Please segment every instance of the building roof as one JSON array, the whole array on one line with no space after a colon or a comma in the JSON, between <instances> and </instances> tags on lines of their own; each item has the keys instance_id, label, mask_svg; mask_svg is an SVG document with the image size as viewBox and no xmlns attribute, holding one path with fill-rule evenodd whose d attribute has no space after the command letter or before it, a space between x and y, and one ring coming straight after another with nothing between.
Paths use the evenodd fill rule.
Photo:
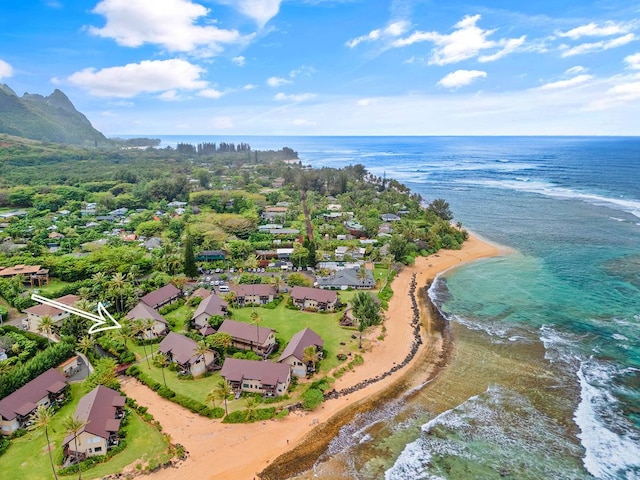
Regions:
<instances>
[{"instance_id":1,"label":"building roof","mask_svg":"<svg viewBox=\"0 0 640 480\"><path fill-rule=\"evenodd\" d=\"M35 403L39 401L51 393L55 394L63 390L66 385L66 378L56 370L52 368L43 373L0 401L0 414L4 419L9 420L15 419L17 415L26 415L36 407Z\"/></svg>"},{"instance_id":2,"label":"building roof","mask_svg":"<svg viewBox=\"0 0 640 480\"><path fill-rule=\"evenodd\" d=\"M204 288L201 287L197 289L191 294L191 297L199 297L203 299L204 299L211 295L211 291L208 290Z\"/></svg>"},{"instance_id":3,"label":"building roof","mask_svg":"<svg viewBox=\"0 0 640 480\"><path fill-rule=\"evenodd\" d=\"M195 363L199 356L194 353L198 347L197 342L183 335L174 332L170 332L159 344L159 350L164 354L170 354L173 360L182 365Z\"/></svg>"},{"instance_id":4,"label":"building roof","mask_svg":"<svg viewBox=\"0 0 640 480\"><path fill-rule=\"evenodd\" d=\"M41 270L41 265L33 265L35 266L19 264L21 265L16 265L12 267L8 267L0 270L0 277L9 276L34 274Z\"/></svg>"},{"instance_id":5,"label":"building roof","mask_svg":"<svg viewBox=\"0 0 640 480\"><path fill-rule=\"evenodd\" d=\"M201 315L205 314L209 316L220 315L225 315L225 310L222 309L227 307L227 303L223 301L220 297L212 294L201 301L191 319L195 319Z\"/></svg>"},{"instance_id":6,"label":"building roof","mask_svg":"<svg viewBox=\"0 0 640 480\"><path fill-rule=\"evenodd\" d=\"M261 327L249 324L226 319L219 327L218 332L228 333L232 337L247 342L256 343L260 345L264 344L273 330L269 328Z\"/></svg>"},{"instance_id":7,"label":"building roof","mask_svg":"<svg viewBox=\"0 0 640 480\"><path fill-rule=\"evenodd\" d=\"M290 369L289 365L265 361L256 361L227 357L221 371L221 376L229 381L240 382L244 380L255 380L259 381L264 385L275 385L279 383L285 383L289 377L290 373Z\"/></svg>"},{"instance_id":8,"label":"building roof","mask_svg":"<svg viewBox=\"0 0 640 480\"><path fill-rule=\"evenodd\" d=\"M323 289L309 287L295 286L291 291L290 295L295 300L304 300L308 299L323 303L334 303L337 299L337 293L334 291Z\"/></svg>"},{"instance_id":9,"label":"building roof","mask_svg":"<svg viewBox=\"0 0 640 480\"><path fill-rule=\"evenodd\" d=\"M126 398L116 391L108 388L100 384L90 392L81 398L75 410L74 417L86 423L82 429L78 434L85 432L98 436L105 439L109 438L110 434L119 430L121 419L115 419L117 408L124 406ZM64 438L63 445L67 444L73 439L73 435L69 434Z\"/></svg>"},{"instance_id":10,"label":"building roof","mask_svg":"<svg viewBox=\"0 0 640 480\"><path fill-rule=\"evenodd\" d=\"M53 317L63 312L64 311L60 309L47 304L39 304L32 307L25 309L26 313L42 317L43 316L49 316ZM72 306L81 299L78 295L68 294L53 300L64 304L70 306Z\"/></svg>"},{"instance_id":11,"label":"building roof","mask_svg":"<svg viewBox=\"0 0 640 480\"><path fill-rule=\"evenodd\" d=\"M130 320L134 320L141 319L141 320L152 319L161 323L167 325L168 323L160 313L156 310L150 306L140 301L134 308L127 313L126 318Z\"/></svg>"},{"instance_id":12,"label":"building roof","mask_svg":"<svg viewBox=\"0 0 640 480\"><path fill-rule=\"evenodd\" d=\"M358 268L353 268L351 269L345 269L334 272L332 275L325 277L317 277L317 285L321 287L333 287L338 288L343 286L352 287L362 287L373 288L375 285L375 281L370 270L365 270L367 276L363 279L358 278Z\"/></svg>"},{"instance_id":13,"label":"building roof","mask_svg":"<svg viewBox=\"0 0 640 480\"><path fill-rule=\"evenodd\" d=\"M152 307L163 303L176 296L176 295L180 296L180 290L172 284L170 283L142 297L141 301Z\"/></svg>"},{"instance_id":14,"label":"building roof","mask_svg":"<svg viewBox=\"0 0 640 480\"><path fill-rule=\"evenodd\" d=\"M282 361L290 356L293 356L302 362L304 349L310 346L315 346L321 349L323 346L324 342L318 334L309 328L305 328L305 329L294 334L286 348L285 348L278 361Z\"/></svg>"},{"instance_id":15,"label":"building roof","mask_svg":"<svg viewBox=\"0 0 640 480\"><path fill-rule=\"evenodd\" d=\"M270 284L242 284L236 286L234 290L237 297L242 297L255 295L264 296L276 295L276 291L274 286Z\"/></svg>"}]
</instances>

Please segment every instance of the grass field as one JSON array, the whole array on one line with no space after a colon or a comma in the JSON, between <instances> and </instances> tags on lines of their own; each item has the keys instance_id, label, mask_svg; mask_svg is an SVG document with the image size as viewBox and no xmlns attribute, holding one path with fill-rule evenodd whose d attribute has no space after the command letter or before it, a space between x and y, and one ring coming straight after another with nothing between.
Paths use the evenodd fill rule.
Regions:
<instances>
[{"instance_id":1,"label":"grass field","mask_svg":"<svg viewBox=\"0 0 640 480\"><path fill-rule=\"evenodd\" d=\"M50 480L53 476L49 458L44 430L38 430L29 433L13 441L9 449L0 459L2 471L2 478L14 480ZM167 444L160 433L154 428L142 421L138 415L132 413L129 418L129 423L126 427L128 444L126 449L115 456L110 460L88 471L84 478L95 478L119 472L127 465L139 458L147 459L156 457L166 451ZM78 402L84 393L80 384L71 384L72 401L60 409L54 416L49 430L49 434L53 450L54 463L59 456L61 445L66 433L62 425L65 417L74 413ZM63 478L75 478L78 474L74 474Z\"/></svg>"}]
</instances>

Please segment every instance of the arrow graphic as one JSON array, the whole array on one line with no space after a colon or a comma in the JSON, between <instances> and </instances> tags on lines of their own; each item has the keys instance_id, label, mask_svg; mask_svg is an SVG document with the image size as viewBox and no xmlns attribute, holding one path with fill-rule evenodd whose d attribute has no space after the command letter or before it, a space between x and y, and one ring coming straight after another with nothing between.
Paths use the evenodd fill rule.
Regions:
<instances>
[{"instance_id":1,"label":"arrow graphic","mask_svg":"<svg viewBox=\"0 0 640 480\"><path fill-rule=\"evenodd\" d=\"M87 332L91 334L110 329L118 329L122 327L109 313L101 302L98 303L97 308L97 315L79 309L36 294L32 294L31 299L40 303L45 304L70 313L90 320L95 322Z\"/></svg>"}]
</instances>

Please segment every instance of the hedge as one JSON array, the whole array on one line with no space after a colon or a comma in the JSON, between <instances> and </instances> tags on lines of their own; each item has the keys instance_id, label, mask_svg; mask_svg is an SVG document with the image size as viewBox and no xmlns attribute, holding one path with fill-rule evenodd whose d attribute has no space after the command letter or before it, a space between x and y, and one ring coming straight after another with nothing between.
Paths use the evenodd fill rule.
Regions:
<instances>
[{"instance_id":1,"label":"hedge","mask_svg":"<svg viewBox=\"0 0 640 480\"><path fill-rule=\"evenodd\" d=\"M251 418L249 418L249 410L244 410L236 411L231 413L224 418L223 423L250 423L254 422L259 421L269 420L275 417L275 407L269 407L267 408L257 409L252 412L253 414Z\"/></svg>"}]
</instances>

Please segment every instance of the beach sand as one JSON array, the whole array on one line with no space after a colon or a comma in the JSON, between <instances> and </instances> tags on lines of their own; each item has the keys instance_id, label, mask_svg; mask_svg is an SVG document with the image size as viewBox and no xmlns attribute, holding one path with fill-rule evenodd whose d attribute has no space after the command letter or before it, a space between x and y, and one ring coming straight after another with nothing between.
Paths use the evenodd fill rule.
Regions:
<instances>
[{"instance_id":1,"label":"beach sand","mask_svg":"<svg viewBox=\"0 0 640 480\"><path fill-rule=\"evenodd\" d=\"M152 480L187 478L216 480L221 479L286 478L309 468L340 428L358 413L372 408L381 401L395 396L432 378L446 361L445 342L421 290L415 294L419 301L421 319L424 327L421 332L423 342L418 352L405 367L379 381L344 397L326 401L314 412L294 412L284 419L250 424L225 424L196 415L165 399L133 379L123 381L123 391L142 405L147 406L149 411L171 437L172 442L182 444L189 453L188 458L175 467L161 470L151 475ZM503 250L472 235L458 251L443 250L427 258L419 257L413 266L404 268L393 280L392 287L394 293L386 313L384 340L378 340L380 329L373 329L367 335L369 347L363 355L364 363L335 381L334 388L340 390L381 374L403 361L409 352L414 336L411 324L413 313L409 293L414 273L419 290L431 282L437 274L461 264L478 259L503 254ZM419 378L410 373L420 370Z\"/></svg>"}]
</instances>

